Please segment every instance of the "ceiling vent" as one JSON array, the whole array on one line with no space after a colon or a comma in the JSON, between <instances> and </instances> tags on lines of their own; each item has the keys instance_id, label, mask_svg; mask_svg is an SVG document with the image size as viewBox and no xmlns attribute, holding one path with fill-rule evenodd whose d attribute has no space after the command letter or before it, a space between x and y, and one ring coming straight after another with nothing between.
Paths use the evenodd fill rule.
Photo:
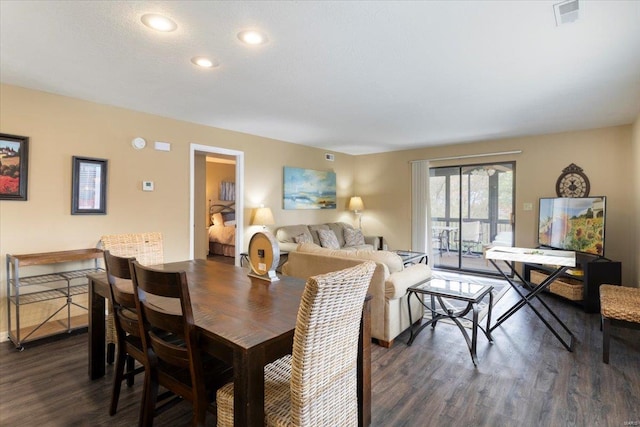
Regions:
<instances>
[{"instance_id":1,"label":"ceiling vent","mask_svg":"<svg viewBox=\"0 0 640 427\"><path fill-rule=\"evenodd\" d=\"M567 23L574 22L578 19L579 15L579 0L568 0L563 2L555 4L554 9L556 24L558 26L562 25Z\"/></svg>"}]
</instances>

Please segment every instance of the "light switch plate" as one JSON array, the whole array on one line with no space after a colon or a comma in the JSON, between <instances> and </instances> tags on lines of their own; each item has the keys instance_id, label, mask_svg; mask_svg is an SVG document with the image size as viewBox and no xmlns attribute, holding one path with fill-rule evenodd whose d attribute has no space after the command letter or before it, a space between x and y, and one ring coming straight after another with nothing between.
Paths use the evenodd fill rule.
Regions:
<instances>
[{"instance_id":1,"label":"light switch plate","mask_svg":"<svg viewBox=\"0 0 640 427\"><path fill-rule=\"evenodd\" d=\"M142 190L145 191L153 191L154 189L154 182L152 181L143 181L142 186Z\"/></svg>"},{"instance_id":2,"label":"light switch plate","mask_svg":"<svg viewBox=\"0 0 640 427\"><path fill-rule=\"evenodd\" d=\"M533 209L533 204L531 203L523 203L523 210L526 211L532 211Z\"/></svg>"}]
</instances>

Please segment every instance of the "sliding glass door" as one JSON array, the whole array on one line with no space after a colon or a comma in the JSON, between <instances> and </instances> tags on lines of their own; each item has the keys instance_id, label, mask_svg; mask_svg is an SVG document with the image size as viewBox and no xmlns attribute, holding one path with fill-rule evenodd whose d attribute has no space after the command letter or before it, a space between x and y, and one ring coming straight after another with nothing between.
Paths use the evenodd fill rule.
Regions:
<instances>
[{"instance_id":1,"label":"sliding glass door","mask_svg":"<svg viewBox=\"0 0 640 427\"><path fill-rule=\"evenodd\" d=\"M514 182L515 162L482 164L434 168L430 168L430 208L432 228L433 265L437 267L472 272L496 273L495 268L484 260L483 250L492 245L512 246L514 241L514 225L513 221L514 203Z\"/></svg>"}]
</instances>

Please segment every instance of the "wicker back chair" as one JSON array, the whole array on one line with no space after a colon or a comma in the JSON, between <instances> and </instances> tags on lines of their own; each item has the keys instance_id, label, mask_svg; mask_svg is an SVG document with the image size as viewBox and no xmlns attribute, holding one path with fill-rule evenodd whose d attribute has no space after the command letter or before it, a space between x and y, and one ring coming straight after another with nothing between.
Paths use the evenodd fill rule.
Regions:
<instances>
[{"instance_id":1,"label":"wicker back chair","mask_svg":"<svg viewBox=\"0 0 640 427\"><path fill-rule=\"evenodd\" d=\"M134 258L140 263L144 265L149 265L160 264L164 262L163 241L161 232L143 232L141 233L134 233L103 235L100 240L99 245L102 249L110 251L111 254L119 257ZM109 307L109 312L107 318L107 360L110 364L114 361L115 345L117 342L116 332L111 307Z\"/></svg>"},{"instance_id":2,"label":"wicker back chair","mask_svg":"<svg viewBox=\"0 0 640 427\"><path fill-rule=\"evenodd\" d=\"M283 357L265 367L265 426L355 426L358 422L357 399L357 352L360 322L364 300L375 268L375 262L368 261L349 269L311 277L307 281L298 312L292 355ZM233 404L234 386L231 382L217 392L218 426L233 426Z\"/></svg>"},{"instance_id":3,"label":"wicker back chair","mask_svg":"<svg viewBox=\"0 0 640 427\"><path fill-rule=\"evenodd\" d=\"M610 330L612 325L636 329L640 329L640 288L635 288L604 284L599 287L603 336L603 362L609 364L610 338Z\"/></svg>"}]
</instances>

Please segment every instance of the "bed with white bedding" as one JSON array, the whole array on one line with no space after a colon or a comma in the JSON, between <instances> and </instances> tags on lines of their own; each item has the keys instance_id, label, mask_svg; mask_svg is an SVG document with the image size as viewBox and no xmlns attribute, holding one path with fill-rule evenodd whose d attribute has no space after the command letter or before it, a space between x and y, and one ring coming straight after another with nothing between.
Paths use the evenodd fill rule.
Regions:
<instances>
[{"instance_id":1,"label":"bed with white bedding","mask_svg":"<svg viewBox=\"0 0 640 427\"><path fill-rule=\"evenodd\" d=\"M234 203L228 204L210 204L211 224L208 229L209 247L209 255L219 255L235 257L235 234L236 230L235 211Z\"/></svg>"}]
</instances>

